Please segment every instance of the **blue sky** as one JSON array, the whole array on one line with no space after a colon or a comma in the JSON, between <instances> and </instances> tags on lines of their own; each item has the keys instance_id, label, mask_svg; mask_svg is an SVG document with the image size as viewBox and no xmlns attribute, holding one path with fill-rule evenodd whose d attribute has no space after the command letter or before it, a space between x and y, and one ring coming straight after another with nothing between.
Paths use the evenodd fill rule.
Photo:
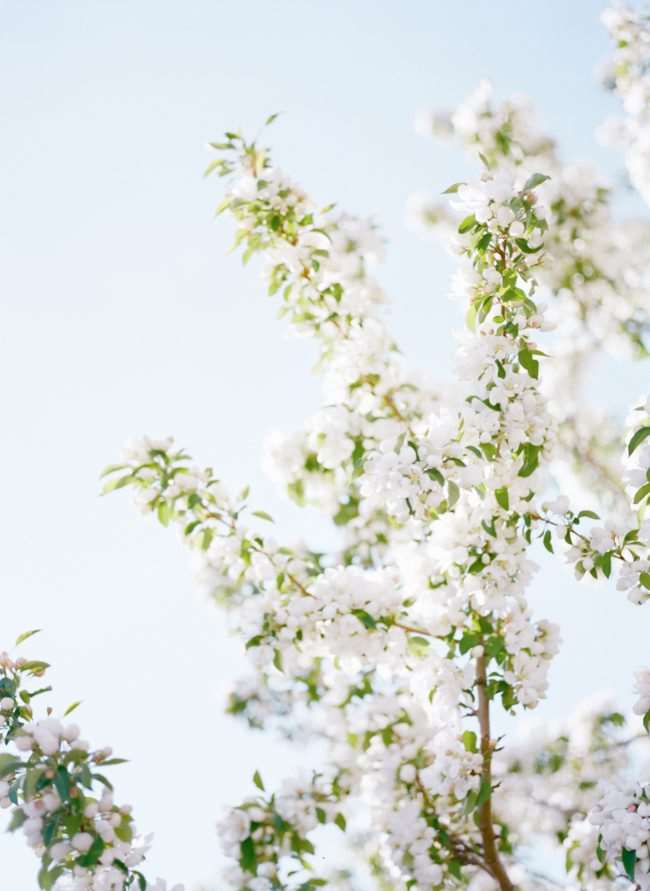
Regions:
<instances>
[{"instance_id":1,"label":"blue sky","mask_svg":"<svg viewBox=\"0 0 650 891\"><path fill-rule=\"evenodd\" d=\"M278 777L292 769L294 756L247 736L220 716L220 702L239 664L238 647L225 636L221 619L194 594L185 555L169 535L140 519L124 498L98 499L97 474L132 433L170 433L235 486L250 480L260 500L297 535L305 518L283 503L259 471L262 438L270 428L295 429L318 404L318 384L308 375L313 356L308 344L287 340L263 291L258 268L226 255L233 234L227 221L211 219L221 184L202 180L207 141L236 126L252 132L270 112L285 112L269 134L279 163L323 203L332 201L379 221L390 243L381 278L394 301L390 316L406 355L441 380L450 372L451 330L461 324L457 308L446 298L452 265L442 250L410 233L404 225L406 199L413 190L438 192L470 171L462 154L415 136L412 121L419 107L451 107L488 76L501 96L521 91L535 99L543 125L559 139L565 158L594 161L616 180L621 159L595 144L593 128L617 107L597 84L596 70L609 49L597 2L368 2L211 1L0 2L0 71L4 85L0 109L5 126L0 151L0 255L4 294L0 309L0 366L5 384L1 454L4 470L2 527L4 603L2 647L27 627L46 629L30 650L54 662L58 705L83 697L80 719L92 739L134 759L118 779L125 799L135 802L141 829L157 833L153 867L174 880L211 877L217 859L213 823L220 806L247 793L253 764ZM603 686L620 687L626 699L644 635L638 612L611 591L575 587L564 570L552 567L533 593L538 614L562 621L567 645L554 670L556 689L543 714L559 715L585 693ZM0 835L0 859L17 887L32 887L35 863L20 841ZM164 787L164 809L159 782L167 763L189 757L200 762L200 777ZM631 398L642 388L641 371L618 370L621 380L635 381ZM189 729L176 730L179 702L192 714ZM309 534L319 535L319 521L309 516Z\"/></svg>"}]
</instances>

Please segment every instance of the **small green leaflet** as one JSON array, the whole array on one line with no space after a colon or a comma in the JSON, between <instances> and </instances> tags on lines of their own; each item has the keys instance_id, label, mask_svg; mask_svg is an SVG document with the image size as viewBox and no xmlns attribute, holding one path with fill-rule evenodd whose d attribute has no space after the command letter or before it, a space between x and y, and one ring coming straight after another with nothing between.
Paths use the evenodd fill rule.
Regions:
<instances>
[{"instance_id":1,"label":"small green leaflet","mask_svg":"<svg viewBox=\"0 0 650 891\"><path fill-rule=\"evenodd\" d=\"M253 776L253 781L257 788L261 790L261 791L265 791L265 787L259 771L256 770Z\"/></svg>"},{"instance_id":2,"label":"small green leaflet","mask_svg":"<svg viewBox=\"0 0 650 891\"><path fill-rule=\"evenodd\" d=\"M518 354L519 363L528 373L531 378L538 379L539 375L539 362L534 357L533 353L527 348L520 350Z\"/></svg>"},{"instance_id":3,"label":"small green leaflet","mask_svg":"<svg viewBox=\"0 0 650 891\"><path fill-rule=\"evenodd\" d=\"M526 477L531 475L539 465L539 453L541 450L541 446L536 446L531 443L524 443L521 448L521 452L524 458L522 466L517 474L521 477Z\"/></svg>"},{"instance_id":4,"label":"small green leaflet","mask_svg":"<svg viewBox=\"0 0 650 891\"><path fill-rule=\"evenodd\" d=\"M257 869L257 858L253 839L250 836L240 843L240 865L243 870L250 873L255 874Z\"/></svg>"},{"instance_id":5,"label":"small green leaflet","mask_svg":"<svg viewBox=\"0 0 650 891\"><path fill-rule=\"evenodd\" d=\"M0 779L15 772L18 768L22 767L22 762L14 756L10 754L0 754Z\"/></svg>"},{"instance_id":6,"label":"small green leaflet","mask_svg":"<svg viewBox=\"0 0 650 891\"><path fill-rule=\"evenodd\" d=\"M272 523L274 522L272 516L265 511L262 510L252 511L252 515L259 518Z\"/></svg>"},{"instance_id":7,"label":"small green leaflet","mask_svg":"<svg viewBox=\"0 0 650 891\"><path fill-rule=\"evenodd\" d=\"M458 231L460 234L464 234L472 229L476 223L476 220L474 214L471 214L464 219L458 226Z\"/></svg>"},{"instance_id":8,"label":"small green leaflet","mask_svg":"<svg viewBox=\"0 0 650 891\"><path fill-rule=\"evenodd\" d=\"M546 175L539 173L533 173L528 179L524 185L524 190L527 191L534 189L538 186L550 179L550 177Z\"/></svg>"},{"instance_id":9,"label":"small green leaflet","mask_svg":"<svg viewBox=\"0 0 650 891\"><path fill-rule=\"evenodd\" d=\"M646 496L650 496L650 481L641 487L636 493L634 499L634 503L637 504L643 500Z\"/></svg>"},{"instance_id":10,"label":"small green leaflet","mask_svg":"<svg viewBox=\"0 0 650 891\"><path fill-rule=\"evenodd\" d=\"M478 750L477 745L477 736L474 731L466 730L462 735L462 740L466 751L473 753L477 753Z\"/></svg>"},{"instance_id":11,"label":"small green leaflet","mask_svg":"<svg viewBox=\"0 0 650 891\"><path fill-rule=\"evenodd\" d=\"M362 609L355 609L350 612L364 625L364 627L369 630L375 630L377 626L376 620L372 617L369 613Z\"/></svg>"},{"instance_id":12,"label":"small green leaflet","mask_svg":"<svg viewBox=\"0 0 650 891\"><path fill-rule=\"evenodd\" d=\"M635 867L637 859L637 855L635 850L623 848L621 857L624 869L631 882L634 881L635 873Z\"/></svg>"},{"instance_id":13,"label":"small green leaflet","mask_svg":"<svg viewBox=\"0 0 650 891\"><path fill-rule=\"evenodd\" d=\"M20 634L15 641L15 645L17 646L31 637L39 633L40 633L41 629L36 629L27 631Z\"/></svg>"},{"instance_id":14,"label":"small green leaflet","mask_svg":"<svg viewBox=\"0 0 650 891\"><path fill-rule=\"evenodd\" d=\"M486 802L490 799L491 795L491 784L485 780L481 780L481 783L478 795L476 805L478 809Z\"/></svg>"},{"instance_id":15,"label":"small green leaflet","mask_svg":"<svg viewBox=\"0 0 650 891\"><path fill-rule=\"evenodd\" d=\"M628 447L628 454L631 455L636 449L650 434L650 426L645 426L637 430L631 438Z\"/></svg>"}]
</instances>

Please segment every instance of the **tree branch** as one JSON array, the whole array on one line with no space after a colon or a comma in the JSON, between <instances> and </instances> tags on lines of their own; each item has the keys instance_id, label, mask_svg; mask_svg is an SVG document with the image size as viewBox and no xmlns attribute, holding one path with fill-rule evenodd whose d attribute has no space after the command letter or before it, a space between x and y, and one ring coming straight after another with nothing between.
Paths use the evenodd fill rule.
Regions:
<instances>
[{"instance_id":1,"label":"tree branch","mask_svg":"<svg viewBox=\"0 0 650 891\"><path fill-rule=\"evenodd\" d=\"M482 758L481 780L482 784L492 785L492 755L493 751L491 738L489 702L487 691L487 676L486 659L484 655L478 658L476 664L476 684L478 691L478 715L480 730L480 750ZM501 891L514 891L514 887L501 861L496 845L493 822L491 796L479 807L479 827L483 843L483 855L490 872L498 883Z\"/></svg>"}]
</instances>

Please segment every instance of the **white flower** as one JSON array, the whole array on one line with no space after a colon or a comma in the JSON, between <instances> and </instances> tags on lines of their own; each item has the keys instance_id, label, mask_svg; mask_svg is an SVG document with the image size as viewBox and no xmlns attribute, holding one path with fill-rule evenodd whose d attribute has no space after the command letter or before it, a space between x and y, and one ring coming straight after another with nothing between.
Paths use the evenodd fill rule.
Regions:
<instances>
[{"instance_id":1,"label":"white flower","mask_svg":"<svg viewBox=\"0 0 650 891\"><path fill-rule=\"evenodd\" d=\"M93 843L93 837L90 833L84 832L79 832L72 837L71 842L73 848L82 853L88 852Z\"/></svg>"}]
</instances>

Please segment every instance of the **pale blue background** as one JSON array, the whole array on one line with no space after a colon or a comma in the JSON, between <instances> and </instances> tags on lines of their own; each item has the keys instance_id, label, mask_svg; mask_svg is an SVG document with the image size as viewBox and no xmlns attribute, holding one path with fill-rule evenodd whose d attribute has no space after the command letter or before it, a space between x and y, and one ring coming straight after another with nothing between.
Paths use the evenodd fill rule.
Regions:
<instances>
[{"instance_id":1,"label":"pale blue background","mask_svg":"<svg viewBox=\"0 0 650 891\"><path fill-rule=\"evenodd\" d=\"M221 700L239 664L238 645L224 636L221 617L194 594L185 554L172 535L139 518L125 497L98 500L98 473L131 434L173 432L202 462L211 463L234 485L252 481L257 502L285 520L290 535L302 530L306 518L281 501L259 472L262 435L273 427L293 429L318 405L318 384L307 375L314 355L307 344L288 341L261 286L259 268L225 255L233 233L227 220L211 221L221 183L200 178L209 157L204 144L234 126L251 131L272 111L286 112L270 133L279 163L324 203L338 199L348 210L377 217L391 243L381 278L394 299L393 323L406 354L441 378L448 374L457 309L446 297L451 262L440 249L413 236L404 226L406 197L414 190L440 191L469 170L462 155L414 136L412 121L418 107L454 105L487 75L503 96L518 90L535 97L543 124L560 138L565 158L594 160L616 178L621 160L593 143L593 128L617 107L597 86L595 72L608 49L597 0L530 2L318 2L121 0L80 2L0 2L0 113L3 123L0 157L2 439L2 647L26 628L43 626L46 632L27 650L55 662L56 704L85 699L78 716L90 738L134 759L117 777L120 798L135 803L141 829L157 833L152 869L173 880L211 878L218 858L213 823L222 804L248 793L254 765L272 779L291 771L294 758L221 717ZM558 716L586 693L602 687L616 687L629 704L632 672L644 658L647 615L612 591L574 585L563 569L554 567L534 586L537 614L561 621L567 644L554 669L555 692L544 713ZM20 840L0 836L3 885L21 891L35 887L35 862ZM645 368L624 376L634 383L624 402L642 390ZM598 396L615 402L616 386L610 377Z\"/></svg>"}]
</instances>

